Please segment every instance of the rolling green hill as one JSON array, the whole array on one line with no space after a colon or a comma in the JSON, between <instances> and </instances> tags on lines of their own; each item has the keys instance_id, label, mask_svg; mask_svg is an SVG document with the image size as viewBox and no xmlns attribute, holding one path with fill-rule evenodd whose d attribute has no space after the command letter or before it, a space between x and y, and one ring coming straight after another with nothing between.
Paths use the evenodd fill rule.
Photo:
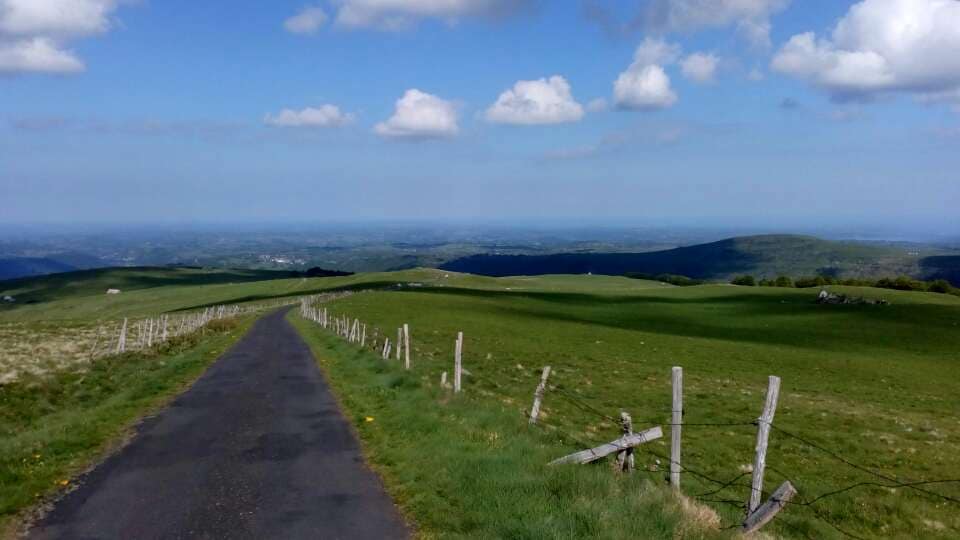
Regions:
<instances>
[{"instance_id":1,"label":"rolling green hill","mask_svg":"<svg viewBox=\"0 0 960 540\"><path fill-rule=\"evenodd\" d=\"M660 424L669 438L670 367L685 367L684 464L714 479L735 480L751 460L756 428L748 423L760 413L767 374L784 377L776 426L842 453L845 458L888 476L916 481L959 477L958 379L942 376L960 363L960 298L948 295L851 287L831 287L835 292L888 299L890 305L817 305L815 291L714 285L675 287L655 282L600 275L554 275L496 278L432 269L321 278L183 268L126 268L17 280L17 294L35 301L0 308L0 338L37 341L37 355L57 353L39 346L52 327L63 332L125 317L153 316L216 304L296 297L332 290L370 290L329 303L332 312L359 318L384 337L409 322L414 343L412 372L338 341L291 314L314 348L391 492L423 533L437 537L583 537L614 538L731 537L720 529L739 522L741 510L722 501L743 501L748 489L741 480L718 490L718 485L690 473L682 481L687 496L716 492L692 507L661 488L666 465L655 455L669 451L669 440L654 442L636 456L642 473L619 481L606 466L545 469L544 462L589 444L611 440L619 431L611 419L622 407L633 414L636 429ZM37 381L0 388L0 414L7 460L0 460L0 487L15 486L22 497L7 501L6 516L23 506L38 485L33 455L44 455L44 485L81 468L119 424L110 419L78 454L61 440L86 422L86 403L107 403L124 388L163 385L169 392L202 369L198 346L219 352L237 337L228 328L179 349L180 357L160 351L114 364L107 359L88 375L61 376L50 389ZM841 538L833 524L858 536L953 538L960 529L960 512L927 495L878 482L833 495L812 507L791 505L770 527L770 532L784 538ZM768 491L789 475L805 500L876 478L775 431L770 440ZM437 385L442 371L451 371L453 340L458 330L466 334L464 362L470 371L464 394L454 397ZM543 364L555 367L545 401L542 432L528 427L523 417ZM929 485L930 490L960 499L960 483ZM739 251L763 253L763 239L739 244ZM164 371L183 362L193 366L187 375ZM137 403L122 414L125 423L143 407ZM70 429L59 429L59 414L71 417ZM120 296L102 294L109 285L125 290ZM794 243L814 250L819 243Z\"/></svg>"},{"instance_id":2,"label":"rolling green hill","mask_svg":"<svg viewBox=\"0 0 960 540\"><path fill-rule=\"evenodd\" d=\"M829 275L836 277L873 278L906 275L926 279L935 274L960 278L960 257L933 257L935 250L919 250L915 247L890 246L822 240L814 237L791 235L762 235L736 238L662 251L639 253L574 253L537 256L479 255L454 260L441 267L448 270L493 276L554 274L593 274L624 275L628 273L657 274L674 274L709 280L726 280L737 274L752 274L758 277Z\"/></svg>"}]
</instances>

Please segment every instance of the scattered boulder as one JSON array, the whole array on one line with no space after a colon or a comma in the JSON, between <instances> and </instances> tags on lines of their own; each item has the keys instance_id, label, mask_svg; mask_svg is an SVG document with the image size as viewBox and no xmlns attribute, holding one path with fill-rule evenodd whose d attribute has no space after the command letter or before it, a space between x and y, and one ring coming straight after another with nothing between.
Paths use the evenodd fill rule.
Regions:
<instances>
[{"instance_id":1,"label":"scattered boulder","mask_svg":"<svg viewBox=\"0 0 960 540\"><path fill-rule=\"evenodd\" d=\"M6 295L2 297L2 301L6 303L15 303L16 301L15 297L8 295Z\"/></svg>"},{"instance_id":2,"label":"scattered boulder","mask_svg":"<svg viewBox=\"0 0 960 540\"><path fill-rule=\"evenodd\" d=\"M112 288L108 289L107 288L106 294L111 295L120 294L121 292L121 290Z\"/></svg>"}]
</instances>

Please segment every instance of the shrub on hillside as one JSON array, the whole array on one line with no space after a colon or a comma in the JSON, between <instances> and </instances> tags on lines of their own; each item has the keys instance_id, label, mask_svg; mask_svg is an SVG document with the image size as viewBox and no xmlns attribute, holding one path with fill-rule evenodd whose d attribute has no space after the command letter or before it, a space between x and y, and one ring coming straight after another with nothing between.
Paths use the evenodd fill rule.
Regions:
<instances>
[{"instance_id":1,"label":"shrub on hillside","mask_svg":"<svg viewBox=\"0 0 960 540\"><path fill-rule=\"evenodd\" d=\"M756 282L755 278L751 275L742 275L744 276L739 276L733 279L731 282L733 285L746 286L756 286Z\"/></svg>"}]
</instances>

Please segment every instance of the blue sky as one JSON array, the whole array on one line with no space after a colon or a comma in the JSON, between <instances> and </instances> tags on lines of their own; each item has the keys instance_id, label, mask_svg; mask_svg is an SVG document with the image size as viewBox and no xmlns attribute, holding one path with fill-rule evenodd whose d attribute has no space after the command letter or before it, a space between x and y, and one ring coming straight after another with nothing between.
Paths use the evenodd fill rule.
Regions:
<instances>
[{"instance_id":1,"label":"blue sky","mask_svg":"<svg viewBox=\"0 0 960 540\"><path fill-rule=\"evenodd\" d=\"M754 225L773 228L859 224L960 231L960 60L960 3L955 0L867 0L863 2L763 0L537 1L523 0L367 0L243 2L216 0L0 0L0 190L3 222L144 221L589 218L659 223Z\"/></svg>"}]
</instances>

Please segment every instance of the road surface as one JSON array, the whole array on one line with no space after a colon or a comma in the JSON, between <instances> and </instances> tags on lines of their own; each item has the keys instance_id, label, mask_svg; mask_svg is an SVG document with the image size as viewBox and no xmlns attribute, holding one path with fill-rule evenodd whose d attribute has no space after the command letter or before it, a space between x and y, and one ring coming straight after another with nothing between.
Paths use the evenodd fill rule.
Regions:
<instances>
[{"instance_id":1,"label":"road surface","mask_svg":"<svg viewBox=\"0 0 960 540\"><path fill-rule=\"evenodd\" d=\"M247 538L388 539L409 537L409 531L375 474L365 465L356 440L306 345L286 319L284 310L263 317L189 389L159 414L144 421L132 442L79 480L81 486L64 497L30 531L29 538L136 539L167 538Z\"/></svg>"}]
</instances>

